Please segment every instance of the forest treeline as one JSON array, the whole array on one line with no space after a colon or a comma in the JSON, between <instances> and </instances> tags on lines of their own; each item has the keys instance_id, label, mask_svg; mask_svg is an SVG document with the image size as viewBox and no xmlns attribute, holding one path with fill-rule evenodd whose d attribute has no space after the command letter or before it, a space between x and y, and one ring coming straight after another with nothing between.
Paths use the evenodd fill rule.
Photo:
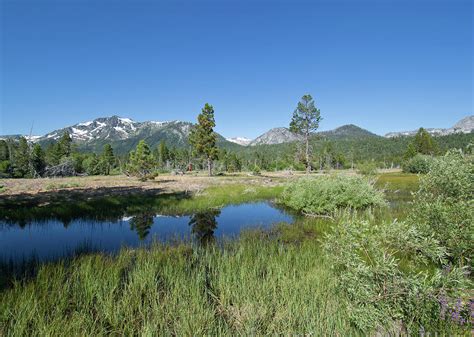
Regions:
<instances>
[{"instance_id":1,"label":"forest treeline","mask_svg":"<svg viewBox=\"0 0 474 337\"><path fill-rule=\"evenodd\" d=\"M394 168L403 167L405 171L416 173L425 173L428 169L431 157L441 155L452 149L458 149L466 153L472 153L474 141L474 133L466 134L455 134L433 137L421 127L415 136L407 137L386 138L375 136L350 136L334 139L316 134L321 118L320 112L310 95L303 95L295 110L290 123L290 131L301 135L302 142L252 146L227 149L218 144L212 105L206 104L197 118L198 122L191 131L188 145L183 147L172 146L163 140L153 148L143 140L139 141L135 149L125 154L115 154L111 144L105 144L100 153L79 150L69 134L65 133L57 140L44 147L37 143L28 142L26 138L0 140L0 177L27 178L75 175L104 175L124 173L145 179L153 177L162 172L180 172L206 169L210 176L214 173L249 171L256 173L261 171L296 170L363 169L368 167L379 168Z\"/></svg>"},{"instance_id":2,"label":"forest treeline","mask_svg":"<svg viewBox=\"0 0 474 337\"><path fill-rule=\"evenodd\" d=\"M83 152L78 150L67 132L55 142L45 147L30 143L25 138L0 140L0 177L28 178L55 175L50 169L59 165L70 166L76 174L97 175L117 174L130 171L133 165L144 166L147 171L163 172L207 169L207 160L193 154L192 147L182 148L170 146L163 140L153 149L144 141L140 142L135 150L126 155L116 155L110 145L106 144L101 153ZM428 135L434 144L434 148L413 145L422 143L419 136L392 138L391 139L372 137L333 140L311 138L309 143L312 148L311 158L313 169L338 169L357 168L369 162L380 168L391 168L400 167L418 153L426 155L440 155L451 149L460 149L467 154L473 151L474 134L455 134L446 136L432 137ZM303 145L294 142L282 144L247 147L237 150L229 150L219 147L212 162L216 172L228 172L253 171L257 168L270 171L279 170L305 170L305 155Z\"/></svg>"}]
</instances>

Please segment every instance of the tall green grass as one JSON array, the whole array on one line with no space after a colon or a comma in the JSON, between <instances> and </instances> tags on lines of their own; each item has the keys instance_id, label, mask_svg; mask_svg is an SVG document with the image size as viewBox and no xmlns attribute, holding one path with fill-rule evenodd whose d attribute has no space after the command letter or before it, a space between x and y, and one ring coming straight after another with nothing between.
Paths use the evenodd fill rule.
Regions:
<instances>
[{"instance_id":1,"label":"tall green grass","mask_svg":"<svg viewBox=\"0 0 474 337\"><path fill-rule=\"evenodd\" d=\"M338 295L335 286L335 278L315 241L309 240L296 244L282 244L262 232L255 231L244 234L239 240L225 243L223 247L192 248L188 243L171 247L157 244L150 249L124 250L114 257L97 254L78 258L73 261L43 265L34 280L26 283L18 282L10 289L0 294L0 335L131 335L192 335L279 334L350 335L356 333L348 324L345 300Z\"/></svg>"}]
</instances>

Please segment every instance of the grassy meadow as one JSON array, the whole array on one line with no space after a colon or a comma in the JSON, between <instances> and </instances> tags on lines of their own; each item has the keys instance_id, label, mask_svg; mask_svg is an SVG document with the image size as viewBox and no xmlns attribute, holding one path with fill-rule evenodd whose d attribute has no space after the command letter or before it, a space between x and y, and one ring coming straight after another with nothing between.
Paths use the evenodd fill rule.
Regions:
<instances>
[{"instance_id":1,"label":"grassy meadow","mask_svg":"<svg viewBox=\"0 0 474 337\"><path fill-rule=\"evenodd\" d=\"M339 208L331 213L297 217L295 224L279 223L269 230L245 230L238 239L198 246L192 242L179 242L169 245L154 243L150 248L126 249L115 255L97 253L85 254L61 261L39 265L31 277L15 279L0 292L0 335L76 336L91 335L261 335L266 334L303 335L334 335L338 336L434 333L469 335L469 324L462 326L440 318L440 310L436 300L427 300L433 293L427 288L435 286L427 280L435 274L435 268L400 251L383 249L392 244L396 226L384 226L380 223L392 224L395 218L405 218L411 209L412 192L419 190L419 177L411 174L389 173L374 178L375 187L384 191L389 204L363 207L359 210ZM192 212L232 204L272 199L282 201L285 185L263 186L239 183L228 186L213 186L186 197L171 195L151 202L163 212L171 214ZM354 229L360 225L362 235L354 242ZM458 286L466 301L466 285Z\"/></svg>"}]
</instances>

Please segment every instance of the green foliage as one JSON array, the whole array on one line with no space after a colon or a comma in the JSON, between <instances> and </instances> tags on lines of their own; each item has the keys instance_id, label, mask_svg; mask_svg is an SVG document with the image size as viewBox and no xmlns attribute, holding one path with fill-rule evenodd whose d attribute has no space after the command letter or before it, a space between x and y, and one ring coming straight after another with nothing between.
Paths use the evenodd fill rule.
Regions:
<instances>
[{"instance_id":1,"label":"green foliage","mask_svg":"<svg viewBox=\"0 0 474 337\"><path fill-rule=\"evenodd\" d=\"M167 146L165 141L163 139L153 153L157 161L158 167L161 169L165 169L165 168L169 169L168 165L172 156L170 152L170 150Z\"/></svg>"},{"instance_id":2,"label":"green foliage","mask_svg":"<svg viewBox=\"0 0 474 337\"><path fill-rule=\"evenodd\" d=\"M257 165L256 164L253 168L252 173L253 175L257 176L261 175L261 170L259 166Z\"/></svg>"},{"instance_id":3,"label":"green foliage","mask_svg":"<svg viewBox=\"0 0 474 337\"><path fill-rule=\"evenodd\" d=\"M112 168L114 167L115 163L115 158L112 146L110 144L106 144L105 143L103 152L100 159L102 165L104 169L103 170L103 174L108 175L109 175Z\"/></svg>"},{"instance_id":4,"label":"green foliage","mask_svg":"<svg viewBox=\"0 0 474 337\"><path fill-rule=\"evenodd\" d=\"M8 145L6 141L4 140L0 140L0 162L10 160L10 153Z\"/></svg>"},{"instance_id":5,"label":"green foliage","mask_svg":"<svg viewBox=\"0 0 474 337\"><path fill-rule=\"evenodd\" d=\"M365 162L357 164L357 172L365 176L375 176L377 173L377 166L375 162L371 161L367 162Z\"/></svg>"},{"instance_id":6,"label":"green foliage","mask_svg":"<svg viewBox=\"0 0 474 337\"><path fill-rule=\"evenodd\" d=\"M68 157L71 155L72 151L72 139L69 134L68 132L64 132L57 144L58 144L57 150L60 157Z\"/></svg>"},{"instance_id":7,"label":"green foliage","mask_svg":"<svg viewBox=\"0 0 474 337\"><path fill-rule=\"evenodd\" d=\"M62 152L60 148L59 143L56 142L54 143L49 144L46 150L46 160L49 166L54 166L59 164L62 157Z\"/></svg>"},{"instance_id":8,"label":"green foliage","mask_svg":"<svg viewBox=\"0 0 474 337\"><path fill-rule=\"evenodd\" d=\"M45 168L46 167L45 154L42 148L39 144L35 144L33 147L31 155L31 162L32 168L35 174L35 176L40 176L42 175Z\"/></svg>"},{"instance_id":9,"label":"green foliage","mask_svg":"<svg viewBox=\"0 0 474 337\"><path fill-rule=\"evenodd\" d=\"M406 151L404 155L404 159L407 160L411 159L412 158L417 155L417 150L413 142L410 142L407 147Z\"/></svg>"},{"instance_id":10,"label":"green foliage","mask_svg":"<svg viewBox=\"0 0 474 337\"><path fill-rule=\"evenodd\" d=\"M293 113L292 119L290 125L290 131L300 134L304 135L308 135L312 132L314 132L318 129L321 118L320 114L320 110L315 107L314 101L311 95L305 94L298 103L297 107Z\"/></svg>"},{"instance_id":11,"label":"green foliage","mask_svg":"<svg viewBox=\"0 0 474 337\"><path fill-rule=\"evenodd\" d=\"M313 178L303 178L288 184L283 193L281 198L281 202L297 211L309 214L331 214L340 209L346 208L355 209L365 208L371 206L380 206L385 204L383 193L375 189L372 182L360 176L352 176L336 175L334 176L324 176Z\"/></svg>"},{"instance_id":12,"label":"green foliage","mask_svg":"<svg viewBox=\"0 0 474 337\"><path fill-rule=\"evenodd\" d=\"M148 145L143 139L138 144L135 151L130 152L130 157L128 165L128 171L130 175L136 176L140 179L144 180L148 179L152 179L155 177L152 173L155 161Z\"/></svg>"},{"instance_id":13,"label":"green foliage","mask_svg":"<svg viewBox=\"0 0 474 337\"><path fill-rule=\"evenodd\" d=\"M92 154L85 159L82 164L84 168L86 173L89 175L98 175L103 174L104 170L104 168L99 158L96 154Z\"/></svg>"},{"instance_id":14,"label":"green foliage","mask_svg":"<svg viewBox=\"0 0 474 337\"><path fill-rule=\"evenodd\" d=\"M438 153L439 151L438 145L431 135L424 129L420 128L414 138L413 143L414 148L417 153L428 155L434 155Z\"/></svg>"},{"instance_id":15,"label":"green foliage","mask_svg":"<svg viewBox=\"0 0 474 337\"><path fill-rule=\"evenodd\" d=\"M213 106L206 103L201 114L198 115L198 124L192 129L189 137L189 141L193 148L194 153L199 156L203 155L207 159L208 171L209 175L212 175L212 160L217 159L218 150L216 143L217 136L213 129L215 126L214 111Z\"/></svg>"},{"instance_id":16,"label":"green foliage","mask_svg":"<svg viewBox=\"0 0 474 337\"><path fill-rule=\"evenodd\" d=\"M26 138L21 137L19 143L17 150L16 150L13 162L13 173L16 178L30 177L30 149Z\"/></svg>"},{"instance_id":17,"label":"green foliage","mask_svg":"<svg viewBox=\"0 0 474 337\"><path fill-rule=\"evenodd\" d=\"M304 137L305 145L305 162L308 173L311 169L311 162L310 155L309 138L312 132L314 132L318 129L320 121L321 121L320 110L316 108L314 101L311 95L305 94L298 103L297 107L293 113L292 119L290 123L290 131L301 135Z\"/></svg>"},{"instance_id":18,"label":"green foliage","mask_svg":"<svg viewBox=\"0 0 474 337\"><path fill-rule=\"evenodd\" d=\"M433 157L427 155L417 154L415 156L411 158L404 162L402 166L403 172L408 173L418 173L425 174L429 172L433 162Z\"/></svg>"},{"instance_id":19,"label":"green foliage","mask_svg":"<svg viewBox=\"0 0 474 337\"><path fill-rule=\"evenodd\" d=\"M11 174L11 162L8 160L3 160L5 161L0 161L0 178L5 178L10 176Z\"/></svg>"},{"instance_id":20,"label":"green foliage","mask_svg":"<svg viewBox=\"0 0 474 337\"><path fill-rule=\"evenodd\" d=\"M464 156L460 152L452 151L432 162L431 169L426 176L422 177L419 190L415 195L413 210L409 218L410 223L420 229L425 236L431 236L438 240L442 246L446 248L451 261L460 265L469 264L473 259L472 231L474 224L474 165L472 157Z\"/></svg>"},{"instance_id":21,"label":"green foliage","mask_svg":"<svg viewBox=\"0 0 474 337\"><path fill-rule=\"evenodd\" d=\"M411 334L417 334L422 330L450 335L459 329L448 321L440 320L440 306L438 300L441 293L456 298L464 295L471 285L465 274L465 270L458 268L431 273L427 268L421 270L415 267L426 262L426 256L433 260L442 260L445 255L443 248L438 246L437 241L420 233L416 228L403 223L393 222L374 223L374 221L362 220L345 216L325 239L324 248L333 261L333 269L338 277L339 290L348 298L348 313L353 324L363 331L384 331L383 335L399 335L404 327ZM411 264L408 269L407 264ZM401 326L401 321L405 326Z\"/></svg>"}]
</instances>

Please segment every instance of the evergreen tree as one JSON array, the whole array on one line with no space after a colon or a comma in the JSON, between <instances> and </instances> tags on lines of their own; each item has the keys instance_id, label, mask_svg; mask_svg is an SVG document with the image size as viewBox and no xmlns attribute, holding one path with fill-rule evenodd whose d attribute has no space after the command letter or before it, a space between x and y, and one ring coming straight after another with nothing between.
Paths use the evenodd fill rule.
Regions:
<instances>
[{"instance_id":1,"label":"evergreen tree","mask_svg":"<svg viewBox=\"0 0 474 337\"><path fill-rule=\"evenodd\" d=\"M302 97L295 110L290 124L290 131L302 135L304 139L305 147L305 153L306 169L308 174L311 170L311 164L310 155L309 140L311 133L316 131L318 129L321 118L320 114L320 110L315 107L314 101L311 95L307 94Z\"/></svg>"},{"instance_id":2,"label":"evergreen tree","mask_svg":"<svg viewBox=\"0 0 474 337\"><path fill-rule=\"evenodd\" d=\"M404 155L404 159L407 160L413 158L417 153L416 147L415 146L413 142L410 142L408 145Z\"/></svg>"},{"instance_id":3,"label":"evergreen tree","mask_svg":"<svg viewBox=\"0 0 474 337\"><path fill-rule=\"evenodd\" d=\"M61 150L59 145L60 144L56 142L49 145L46 150L46 161L49 166L54 166L59 164L61 159Z\"/></svg>"},{"instance_id":4,"label":"evergreen tree","mask_svg":"<svg viewBox=\"0 0 474 337\"><path fill-rule=\"evenodd\" d=\"M10 155L9 147L6 141L4 140L0 140L0 178L10 176L11 172L11 168Z\"/></svg>"},{"instance_id":5,"label":"evergreen tree","mask_svg":"<svg viewBox=\"0 0 474 337\"><path fill-rule=\"evenodd\" d=\"M15 153L13 165L13 172L15 177L20 178L27 177L30 172L30 151L28 143L25 137L21 137L19 141L18 147Z\"/></svg>"},{"instance_id":6,"label":"evergreen tree","mask_svg":"<svg viewBox=\"0 0 474 337\"><path fill-rule=\"evenodd\" d=\"M214 112L213 106L206 103L201 114L198 115L198 123L192 130L189 139L190 143L193 147L194 153L197 155L202 155L206 158L209 177L212 175L212 161L217 158L218 150L216 144L217 137L213 129L215 127Z\"/></svg>"},{"instance_id":7,"label":"evergreen tree","mask_svg":"<svg viewBox=\"0 0 474 337\"><path fill-rule=\"evenodd\" d=\"M10 156L9 149L7 142L4 140L0 140L0 162L10 160Z\"/></svg>"},{"instance_id":8,"label":"evergreen tree","mask_svg":"<svg viewBox=\"0 0 474 337\"><path fill-rule=\"evenodd\" d=\"M413 143L417 153L419 153L427 155L434 155L438 153L438 146L436 142L433 138L424 128L420 128L415 136Z\"/></svg>"},{"instance_id":9,"label":"evergreen tree","mask_svg":"<svg viewBox=\"0 0 474 337\"><path fill-rule=\"evenodd\" d=\"M131 175L137 176L141 179L145 179L151 172L154 165L154 159L149 147L147 143L142 139L138 144L135 151L131 151L129 161L128 170Z\"/></svg>"},{"instance_id":10,"label":"evergreen tree","mask_svg":"<svg viewBox=\"0 0 474 337\"><path fill-rule=\"evenodd\" d=\"M64 132L58 142L58 150L60 157L60 159L64 157L68 157L71 155L72 145L72 140L68 132Z\"/></svg>"},{"instance_id":11,"label":"evergreen tree","mask_svg":"<svg viewBox=\"0 0 474 337\"><path fill-rule=\"evenodd\" d=\"M163 168L165 167L166 163L169 159L169 151L164 140L161 140L158 147L158 158L157 156L158 162L160 167Z\"/></svg>"},{"instance_id":12,"label":"evergreen tree","mask_svg":"<svg viewBox=\"0 0 474 337\"><path fill-rule=\"evenodd\" d=\"M33 174L36 176L41 176L43 173L46 166L45 158L45 154L42 148L39 144L35 144L33 147L31 155L31 165L33 170Z\"/></svg>"},{"instance_id":13,"label":"evergreen tree","mask_svg":"<svg viewBox=\"0 0 474 337\"><path fill-rule=\"evenodd\" d=\"M103 172L102 173L109 176L111 168L114 166L115 162L115 158L112 146L109 144L105 144L104 147L101 160L103 164L104 168Z\"/></svg>"}]
</instances>

